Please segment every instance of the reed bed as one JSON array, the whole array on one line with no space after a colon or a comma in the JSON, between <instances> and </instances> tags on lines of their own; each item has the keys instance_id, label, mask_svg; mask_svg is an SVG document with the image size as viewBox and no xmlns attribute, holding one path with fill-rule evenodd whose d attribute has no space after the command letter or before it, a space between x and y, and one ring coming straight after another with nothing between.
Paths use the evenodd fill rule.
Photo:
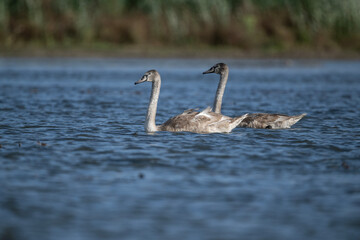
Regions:
<instances>
[{"instance_id":1,"label":"reed bed","mask_svg":"<svg viewBox=\"0 0 360 240\"><path fill-rule=\"evenodd\" d=\"M47 0L0 0L0 45L8 47L33 43L38 43L45 46L58 45L73 45L97 43L109 43L123 45L190 46L208 45L213 46L231 46L246 49L291 49L301 46L309 46L313 48L336 48L360 50L360 0L354 0L206 0Z\"/></svg>"}]
</instances>

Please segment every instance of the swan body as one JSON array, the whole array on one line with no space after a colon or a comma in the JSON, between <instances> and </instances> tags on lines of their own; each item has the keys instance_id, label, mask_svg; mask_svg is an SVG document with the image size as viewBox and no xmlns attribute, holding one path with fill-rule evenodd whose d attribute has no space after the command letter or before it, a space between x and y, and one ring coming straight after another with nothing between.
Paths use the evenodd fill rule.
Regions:
<instances>
[{"instance_id":1,"label":"swan body","mask_svg":"<svg viewBox=\"0 0 360 240\"><path fill-rule=\"evenodd\" d=\"M291 116L281 114L259 113L252 114L248 114L244 120L240 122L239 127L257 128L278 129L285 128L289 128L296 123L306 115L305 113L299 115ZM214 112L220 114L221 110L222 100L228 78L229 68L224 62L216 64L208 70L202 74L215 73L220 75L220 79L215 98L214 103Z\"/></svg>"},{"instance_id":2,"label":"swan body","mask_svg":"<svg viewBox=\"0 0 360 240\"><path fill-rule=\"evenodd\" d=\"M156 125L155 121L157 105L160 91L161 81L160 74L155 70L150 70L144 74L142 78L134 83L137 84L148 81L148 82L152 82L152 90L145 123L145 131L148 132L164 131L177 132L182 132L182 131L198 133L226 133L231 132L234 128L240 124L243 119L248 115L246 114L239 117L231 118L218 113L213 112L210 107L200 112L190 109L183 112L183 113L171 118L161 125Z\"/></svg>"},{"instance_id":3,"label":"swan body","mask_svg":"<svg viewBox=\"0 0 360 240\"><path fill-rule=\"evenodd\" d=\"M300 115L293 116L289 116L281 114L258 113L253 113L255 114L249 114L238 126L240 127L257 128L276 129L289 128L296 123L306 115L305 113Z\"/></svg>"}]
</instances>

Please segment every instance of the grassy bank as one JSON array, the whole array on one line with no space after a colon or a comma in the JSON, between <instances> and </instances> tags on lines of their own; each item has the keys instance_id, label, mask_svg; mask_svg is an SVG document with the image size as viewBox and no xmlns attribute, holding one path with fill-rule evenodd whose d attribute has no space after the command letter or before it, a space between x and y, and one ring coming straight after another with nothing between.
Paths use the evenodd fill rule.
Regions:
<instances>
[{"instance_id":1,"label":"grassy bank","mask_svg":"<svg viewBox=\"0 0 360 240\"><path fill-rule=\"evenodd\" d=\"M311 48L304 47L288 50L259 50L255 49L249 50L244 50L240 48L229 46L185 46L181 47L163 46L143 46L135 45L99 44L86 44L67 46L60 46L46 47L32 44L23 46L7 48L0 47L0 57L52 57L105 58L194 58L231 58L254 59L290 59L288 58L297 59L360 59L360 52L348 49L320 50L315 50Z\"/></svg>"},{"instance_id":2,"label":"grassy bank","mask_svg":"<svg viewBox=\"0 0 360 240\"><path fill-rule=\"evenodd\" d=\"M139 46L139 48L196 48L205 46L205 48L230 48L242 51L273 52L295 52L304 49L312 49L319 52L328 52L349 51L360 52L360 1L356 0L214 0L109 0L104 1L98 0L0 0L0 47L8 51L31 47L48 49L81 47L95 45L116 46L120 49L124 46Z\"/></svg>"}]
</instances>

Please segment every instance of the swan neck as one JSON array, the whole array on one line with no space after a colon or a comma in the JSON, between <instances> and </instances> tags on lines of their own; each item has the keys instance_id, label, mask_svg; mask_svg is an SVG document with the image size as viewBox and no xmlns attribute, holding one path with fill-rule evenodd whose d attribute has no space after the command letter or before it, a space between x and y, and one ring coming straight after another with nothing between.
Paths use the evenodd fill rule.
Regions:
<instances>
[{"instance_id":1,"label":"swan neck","mask_svg":"<svg viewBox=\"0 0 360 240\"><path fill-rule=\"evenodd\" d=\"M226 85L228 78L228 70L225 70L224 72L220 74L220 79L216 93L216 94L214 102L214 112L217 113L221 113L222 100L224 93Z\"/></svg>"},{"instance_id":2,"label":"swan neck","mask_svg":"<svg viewBox=\"0 0 360 240\"><path fill-rule=\"evenodd\" d=\"M148 132L156 132L158 129L155 122L156 116L157 106L160 90L161 82L160 77L153 81L152 84L152 89L151 93L150 100L146 117L145 126L145 131Z\"/></svg>"}]
</instances>

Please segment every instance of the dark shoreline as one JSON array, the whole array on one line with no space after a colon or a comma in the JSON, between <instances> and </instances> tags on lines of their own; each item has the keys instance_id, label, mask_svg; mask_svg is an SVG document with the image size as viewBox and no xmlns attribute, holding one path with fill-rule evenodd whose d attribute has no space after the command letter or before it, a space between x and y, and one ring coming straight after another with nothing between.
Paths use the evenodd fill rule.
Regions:
<instances>
[{"instance_id":1,"label":"dark shoreline","mask_svg":"<svg viewBox=\"0 0 360 240\"><path fill-rule=\"evenodd\" d=\"M0 47L0 57L63 57L86 58L186 58L222 58L255 59L336 59L353 60L360 59L360 52L347 50L328 50L330 51L309 49L310 48L292 50L276 51L248 50L243 50L238 48L228 47L183 47L178 48L174 47L155 47L149 46L145 47L133 46L121 47L117 46L111 47L107 46L107 47L55 47L48 48L42 47L28 47L24 47L8 48Z\"/></svg>"}]
</instances>

